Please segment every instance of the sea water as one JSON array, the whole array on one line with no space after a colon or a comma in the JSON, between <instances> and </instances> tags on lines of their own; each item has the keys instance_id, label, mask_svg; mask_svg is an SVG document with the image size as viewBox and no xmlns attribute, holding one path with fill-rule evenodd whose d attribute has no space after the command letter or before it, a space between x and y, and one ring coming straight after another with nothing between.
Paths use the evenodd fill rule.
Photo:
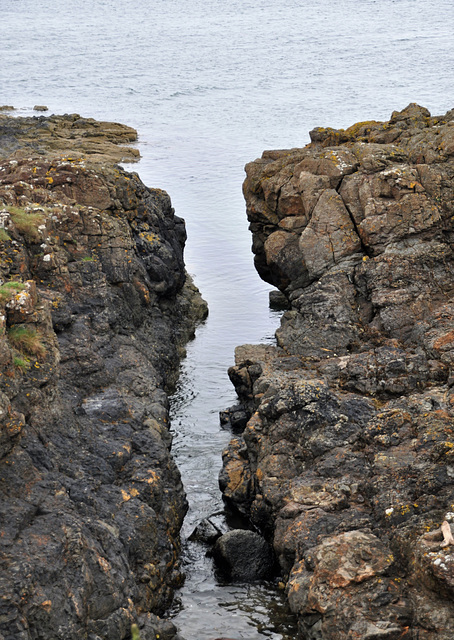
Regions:
<instances>
[{"instance_id":1,"label":"sea water","mask_svg":"<svg viewBox=\"0 0 454 640\"><path fill-rule=\"evenodd\" d=\"M346 127L360 120L384 120L414 101L438 115L454 107L454 47L453 43L454 5L451 0L212 0L75 0L0 0L0 104L14 104L19 114L30 115L35 104L48 105L50 113L72 113L121 122L137 128L142 161L133 167L147 185L168 190L177 214L187 220L188 240L185 254L187 267L210 305L210 315L189 347L173 404L174 453L181 471L191 507L184 529L185 537L202 518L223 507L217 485L221 451L230 435L219 427L218 412L236 401L227 374L236 345L247 342L271 341L280 316L268 309L268 286L260 280L254 270L241 187L244 163L257 158L264 149L303 146L309 141L308 131L316 126ZM255 640L266 637L276 640L295 635L278 594L270 585L221 585L201 547L187 544L183 560L188 580L178 596L173 618L188 640L206 640L220 635Z\"/></svg>"}]
</instances>

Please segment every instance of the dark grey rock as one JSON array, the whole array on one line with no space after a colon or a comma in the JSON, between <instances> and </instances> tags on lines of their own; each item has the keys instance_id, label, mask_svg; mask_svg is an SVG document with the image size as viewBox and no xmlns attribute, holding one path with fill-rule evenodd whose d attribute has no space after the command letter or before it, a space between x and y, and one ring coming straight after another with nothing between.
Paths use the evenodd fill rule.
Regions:
<instances>
[{"instance_id":1,"label":"dark grey rock","mask_svg":"<svg viewBox=\"0 0 454 640\"><path fill-rule=\"evenodd\" d=\"M213 555L216 563L226 576L233 580L248 582L269 578L272 574L274 565L274 556L272 548L263 537L252 531L237 529L224 534L217 540L213 550Z\"/></svg>"},{"instance_id":2,"label":"dark grey rock","mask_svg":"<svg viewBox=\"0 0 454 640\"><path fill-rule=\"evenodd\" d=\"M250 414L247 410L243 405L239 404L220 412L220 422L222 426L226 425L231 428L234 433L241 433L244 429L250 416Z\"/></svg>"},{"instance_id":3,"label":"dark grey rock","mask_svg":"<svg viewBox=\"0 0 454 640\"><path fill-rule=\"evenodd\" d=\"M0 197L3 215L11 239L0 243L0 274L2 282L22 280L23 296L1 296L0 367L0 538L2 611L0 615L0 636L17 639L44 638L123 640L130 637L132 622L140 624L143 640L176 637L172 623L160 621L182 579L179 567L179 532L187 506L180 475L170 454L169 405L166 393L174 386L184 345L207 310L193 284L187 281L183 262L184 222L175 216L167 193L145 187L136 174L128 174L103 157L103 164L92 164L73 156L71 147L62 146L71 139L71 129L89 148L99 133L99 151L120 160L119 143L133 135L133 130L117 125L106 126L76 116L20 119L0 116L0 154L13 150L17 157L0 161ZM38 354L10 342L8 328L18 324L35 331L41 346ZM20 225L19 212L26 211L37 224ZM26 364L19 368L15 362L20 354ZM46 157L46 139L53 145ZM157 258L159 269L148 268Z\"/></svg>"},{"instance_id":4,"label":"dark grey rock","mask_svg":"<svg viewBox=\"0 0 454 640\"><path fill-rule=\"evenodd\" d=\"M289 308L290 304L288 299L281 291L277 290L272 290L269 294L269 304L271 309L278 310L286 310Z\"/></svg>"},{"instance_id":5,"label":"dark grey rock","mask_svg":"<svg viewBox=\"0 0 454 640\"><path fill-rule=\"evenodd\" d=\"M198 524L190 535L189 540L212 545L221 535L225 534L228 530L224 515L221 511L220 513L214 514L203 520Z\"/></svg>"}]
</instances>

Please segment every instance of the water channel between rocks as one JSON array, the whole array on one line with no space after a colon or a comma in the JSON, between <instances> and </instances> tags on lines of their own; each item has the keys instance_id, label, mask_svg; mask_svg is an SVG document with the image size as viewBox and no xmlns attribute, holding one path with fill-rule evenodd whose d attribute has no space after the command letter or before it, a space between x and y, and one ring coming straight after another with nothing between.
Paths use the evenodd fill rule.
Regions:
<instances>
[{"instance_id":1,"label":"water channel between rocks","mask_svg":"<svg viewBox=\"0 0 454 640\"><path fill-rule=\"evenodd\" d=\"M187 358L182 362L180 383L172 400L173 453L180 469L190 505L183 531L183 541L200 520L223 507L217 479L221 464L221 453L231 435L220 427L218 413L237 401L227 374L236 346L248 342L272 341L280 317L268 310L268 288L254 271L241 188L242 167L266 149L305 146L309 130L316 126L345 127L364 119L386 120L394 109L402 109L410 102L420 102L436 115L451 109L452 59L451 0L351 0L343 3L279 0L256 2L205 0L132 2L73 0L56 8L50 0L2 0L2 90L4 102L20 108L18 115L30 115L32 104L47 104L52 113L71 113L129 124L139 130L140 163L126 168L138 172L146 185L168 190L177 214L186 219L188 234L185 262L210 307L210 316L188 347ZM285 640L296 635L286 619L282 593L266 585L223 585L218 581L202 546L184 541L182 558L187 582L178 594L172 617L186 640L207 640L221 636L250 640ZM411 59L411 74L406 66Z\"/></svg>"},{"instance_id":2,"label":"water channel between rocks","mask_svg":"<svg viewBox=\"0 0 454 640\"><path fill-rule=\"evenodd\" d=\"M226 374L225 363L217 359L220 349L213 342L215 331L210 328L210 317L198 331L196 339L188 346L188 354L183 363L179 386L172 400L172 430L174 435L173 454L181 472L190 507L183 528L183 569L186 575L185 586L178 592L172 615L183 636L189 640L204 640L221 636L258 640L265 637L277 640L295 637L292 618L288 613L284 596L274 584L247 584L223 583L214 572L211 558L206 556L207 549L202 543L188 541L188 537L201 519L224 509L218 485L218 475L221 465L221 452L230 439L230 433L220 427L218 411L235 403L235 394ZM278 318L268 312L270 325ZM263 336L270 342L272 336Z\"/></svg>"},{"instance_id":3,"label":"water channel between rocks","mask_svg":"<svg viewBox=\"0 0 454 640\"><path fill-rule=\"evenodd\" d=\"M196 338L187 345L187 357L182 361L178 386L171 400L171 421L173 436L172 454L181 473L189 505L182 532L183 549L182 564L186 579L184 587L176 594L175 606L170 614L186 640L208 640L221 636L249 640L259 640L266 637L278 640L296 637L294 627L286 636L286 628L294 622L289 618L284 594L273 585L259 584L250 585L222 584L214 573L211 559L206 557L207 547L186 539L202 519L224 508L218 484L218 476L222 463L221 454L231 437L230 431L221 428L218 412L237 403L235 390L228 377L227 368L233 364L235 347L244 343L275 342L274 333L279 324L281 313L269 309L268 295L271 287L262 281L255 270L241 186L244 175L243 168L246 158L225 143L223 149L212 143L207 157L218 159L213 176L206 166L206 149L199 151L186 143L186 152L178 158L156 160L157 150L153 152L145 145L141 147L142 159L139 165L129 165L127 169L139 172L146 184L159 186L169 191L176 214L185 218L188 236L185 252L185 265L209 305L209 317L197 330ZM188 157L197 176L190 182L187 177Z\"/></svg>"}]
</instances>

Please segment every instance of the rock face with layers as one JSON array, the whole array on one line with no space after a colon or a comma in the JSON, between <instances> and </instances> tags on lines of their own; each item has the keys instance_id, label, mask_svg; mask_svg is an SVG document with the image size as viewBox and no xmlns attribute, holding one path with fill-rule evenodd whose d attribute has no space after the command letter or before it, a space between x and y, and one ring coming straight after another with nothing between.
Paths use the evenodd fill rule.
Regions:
<instances>
[{"instance_id":1,"label":"rock face with layers","mask_svg":"<svg viewBox=\"0 0 454 640\"><path fill-rule=\"evenodd\" d=\"M287 583L289 602L298 617L301 638L313 640L373 640L406 638L448 640L454 636L454 550L449 522L454 519L454 379L452 373L454 346L454 112L433 118L426 109L413 104L384 122L359 123L346 130L318 129L311 132L311 142L306 148L267 152L246 167L244 189L257 269L263 278L283 291L290 305L277 332L277 346L243 346L236 349L236 364L229 373L249 420L243 434L233 439L225 452L220 481L226 499L249 517L271 540Z\"/></svg>"},{"instance_id":2,"label":"rock face with layers","mask_svg":"<svg viewBox=\"0 0 454 640\"><path fill-rule=\"evenodd\" d=\"M179 473L171 456L167 393L176 380L179 360L198 320L206 315L206 306L186 275L183 262L185 222L175 215L166 192L145 187L137 175L125 172L110 161L125 157L125 148L114 143L124 141L122 125L109 125L105 150L101 144L103 125L72 116L61 118L62 133L58 118L15 120L0 117L0 127L15 155L0 160L0 627L0 639L28 640L32 638L100 639L119 640L130 637L131 624L138 621L143 639L176 635L172 625L157 618L168 606L174 589L182 581L179 569L179 530L187 507ZM84 158L93 146L83 146L56 153L54 141L60 145L72 123L94 133L98 141L96 165ZM32 146L21 145L21 132L34 142ZM39 135L44 129L51 142Z\"/></svg>"}]
</instances>

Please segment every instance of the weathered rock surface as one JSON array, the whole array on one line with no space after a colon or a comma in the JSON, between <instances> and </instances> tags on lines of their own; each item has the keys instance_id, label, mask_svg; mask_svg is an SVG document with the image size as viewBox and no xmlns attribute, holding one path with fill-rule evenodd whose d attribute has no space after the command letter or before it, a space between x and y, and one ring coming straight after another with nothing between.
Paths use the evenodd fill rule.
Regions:
<instances>
[{"instance_id":1,"label":"weathered rock surface","mask_svg":"<svg viewBox=\"0 0 454 640\"><path fill-rule=\"evenodd\" d=\"M137 141L137 133L134 129L123 124L97 121L91 118L83 118L76 114L17 118L0 112L0 157L10 156L17 159L29 157L38 154L47 158L59 158L63 155L72 159L88 159L92 161L113 163L124 162L136 162L140 157L139 150L124 145Z\"/></svg>"},{"instance_id":2,"label":"weathered rock surface","mask_svg":"<svg viewBox=\"0 0 454 640\"><path fill-rule=\"evenodd\" d=\"M454 509L454 394L453 390L454 304L454 112L432 118L427 110L413 104L384 123L362 122L346 130L316 129L311 134L312 143L303 149L267 152L246 167L245 194L258 273L285 293L290 306L277 333L277 346L243 346L236 349L236 364L229 374L249 419L244 432L233 439L224 454L221 483L226 499L244 513L270 538L286 579L289 602L298 616L301 638L317 640L372 640L405 638L448 640L454 636L454 557L448 522Z\"/></svg>"},{"instance_id":3,"label":"weathered rock surface","mask_svg":"<svg viewBox=\"0 0 454 640\"><path fill-rule=\"evenodd\" d=\"M123 158L126 150L115 145L128 139L122 127L64 117L6 120L1 116L1 151L16 149L14 156L0 160L0 500L0 639L28 640L32 638L99 639L120 640L130 637L131 624L138 620L142 639L175 636L174 626L157 618L169 605L174 587L182 583L178 564L180 527L187 507L179 473L170 454L167 392L174 383L185 342L193 335L195 325L206 313L206 306L184 272L185 221L175 216L167 193L145 187L136 174L127 173L110 162L93 164L72 151L73 131L86 131L90 149L93 129L98 132L97 158ZM69 143L62 156L56 152Z\"/></svg>"}]
</instances>

